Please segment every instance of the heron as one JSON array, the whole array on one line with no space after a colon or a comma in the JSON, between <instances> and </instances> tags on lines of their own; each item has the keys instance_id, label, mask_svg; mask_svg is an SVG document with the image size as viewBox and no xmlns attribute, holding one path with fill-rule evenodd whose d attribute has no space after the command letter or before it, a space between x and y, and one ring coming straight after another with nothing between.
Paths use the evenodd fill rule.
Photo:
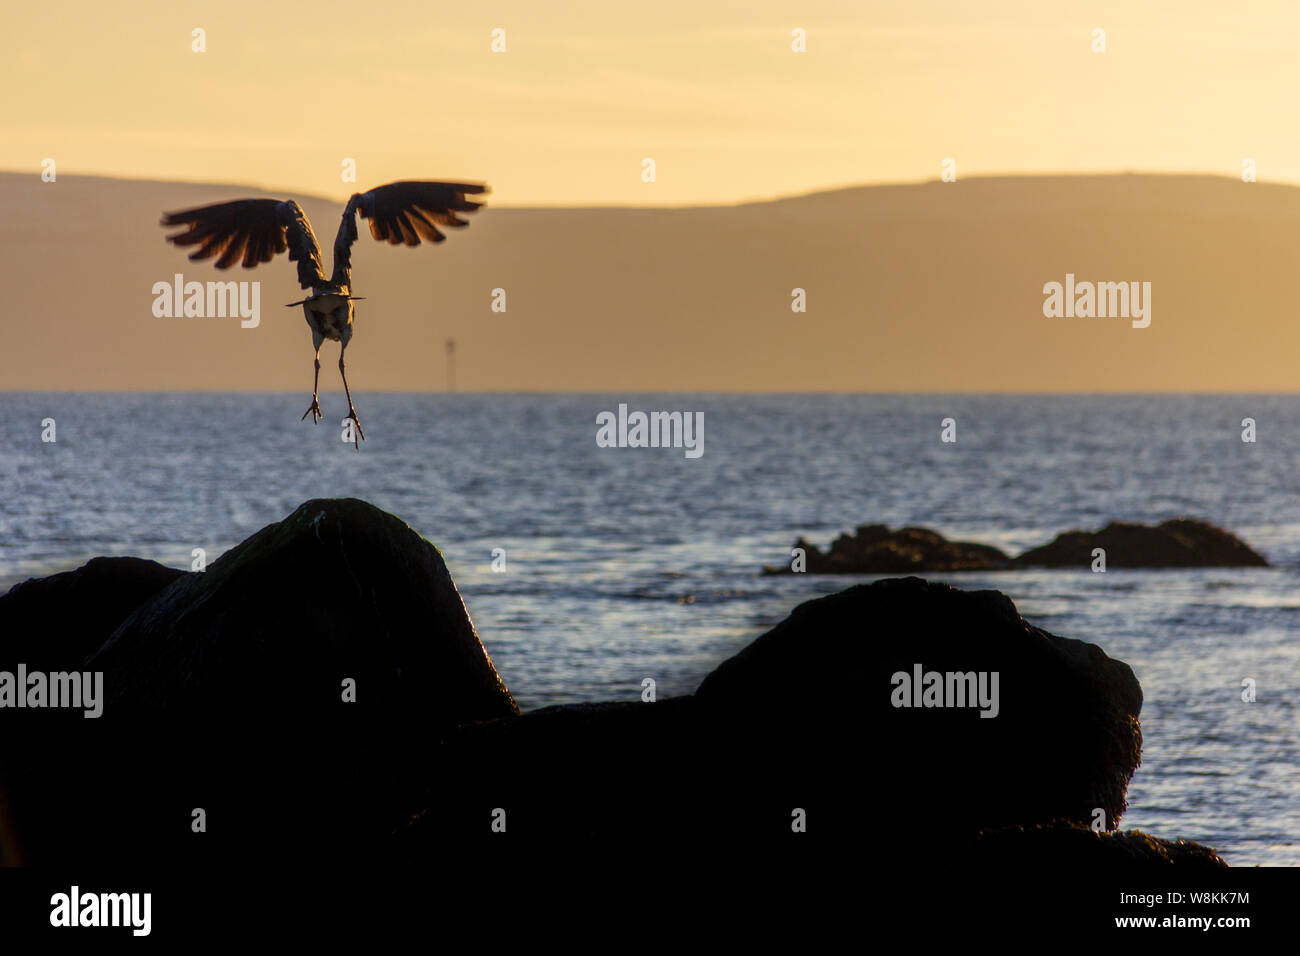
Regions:
<instances>
[{"instance_id":1,"label":"heron","mask_svg":"<svg viewBox=\"0 0 1300 956\"><path fill-rule=\"evenodd\" d=\"M419 246L424 239L438 244L447 238L438 227L462 228L469 223L458 215L476 212L483 204L468 197L489 192L486 184L421 181L399 181L351 195L345 208L334 245L333 273L326 279L320 246L303 209L294 200L240 199L164 214L161 225L167 227L185 226L185 230L165 237L178 247L199 246L188 258L193 262L218 257L215 266L224 271L240 261L245 269L271 261L277 254L288 251L290 262L296 262L300 287L311 290L311 296L286 306L302 306L313 340L315 367L312 402L301 420L311 415L315 424L323 417L318 399L321 346L326 339L340 342L339 369L350 410L344 421L352 420L354 448L364 437L346 379L344 354L353 334L356 297L351 294L351 246L358 237L356 215L368 220L372 238L394 245Z\"/></svg>"}]
</instances>

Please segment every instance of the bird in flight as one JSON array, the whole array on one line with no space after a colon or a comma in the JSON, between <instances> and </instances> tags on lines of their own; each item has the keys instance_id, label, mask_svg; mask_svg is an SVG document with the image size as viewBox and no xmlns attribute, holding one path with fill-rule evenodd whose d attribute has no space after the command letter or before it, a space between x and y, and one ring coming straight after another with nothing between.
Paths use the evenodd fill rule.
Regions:
<instances>
[{"instance_id":1,"label":"bird in flight","mask_svg":"<svg viewBox=\"0 0 1300 956\"><path fill-rule=\"evenodd\" d=\"M216 268L225 270L240 262L246 269L272 260L276 254L288 251L290 261L296 261L300 286L313 294L287 307L302 305L316 354L312 404L302 418L312 415L314 424L322 418L318 397L321 346L326 339L341 342L339 368L349 406L348 418L354 425L354 447L364 438L346 380L344 354L353 333L356 297L351 294L351 246L358 236L356 214L368 220L372 238L395 245L418 246L423 239L436 243L446 240L439 227L464 227L469 223L457 213L470 214L484 204L467 197L488 192L485 184L400 181L350 196L334 244L333 273L327 280L319 244L303 209L293 200L243 199L164 214L161 224L165 227L185 226L184 231L165 237L179 247L199 246L188 258L193 261L217 257Z\"/></svg>"}]
</instances>

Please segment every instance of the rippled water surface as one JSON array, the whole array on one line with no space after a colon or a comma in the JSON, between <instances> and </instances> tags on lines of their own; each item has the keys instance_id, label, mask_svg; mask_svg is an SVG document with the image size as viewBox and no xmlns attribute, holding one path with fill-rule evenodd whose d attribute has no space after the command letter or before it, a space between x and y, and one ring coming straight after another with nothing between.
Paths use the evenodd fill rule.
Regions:
<instances>
[{"instance_id":1,"label":"rippled water surface","mask_svg":"<svg viewBox=\"0 0 1300 956\"><path fill-rule=\"evenodd\" d=\"M300 423L306 395L7 395L0 436L0 591L27 577L72 567L95 554L137 554L187 568L194 546L215 555L314 496L358 496L399 515L441 548L492 658L522 707L639 695L642 677L655 677L661 694L690 692L709 670L805 599L846 587L857 579L759 576L760 565L782 563L799 533L822 543L862 522L916 523L1017 551L1061 531L1121 519L1153 521L1187 513L1230 528L1270 558L1275 569L953 574L945 578L960 587L994 587L1009 593L1026 617L1056 634L1089 640L1132 665L1144 688L1144 760L1131 785L1124 825L1207 842L1234 864L1300 865L1300 711L1300 399L1290 397L594 396L359 395L357 399L367 437L361 454L339 441L338 429ZM677 449L597 449L595 416L623 401L635 408L705 412L704 456L690 461ZM334 421L346 410L341 395L324 395L321 402ZM957 419L957 443L939 442L940 419ZM1241 419L1257 420L1258 442L1241 442ZM40 442L41 420L56 419L57 443ZM1240 701L1244 677L1257 680L1257 702ZM506 573L490 569L495 548L505 549Z\"/></svg>"}]
</instances>

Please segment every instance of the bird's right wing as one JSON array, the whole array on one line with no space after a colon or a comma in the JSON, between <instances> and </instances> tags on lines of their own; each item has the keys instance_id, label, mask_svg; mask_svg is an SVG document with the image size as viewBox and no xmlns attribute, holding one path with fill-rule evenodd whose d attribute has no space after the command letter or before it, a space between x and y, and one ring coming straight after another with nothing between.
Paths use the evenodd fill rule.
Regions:
<instances>
[{"instance_id":1,"label":"bird's right wing","mask_svg":"<svg viewBox=\"0 0 1300 956\"><path fill-rule=\"evenodd\" d=\"M371 234L374 239L396 245L419 246L422 239L437 243L447 238L438 227L462 228L469 223L457 213L471 214L484 204L467 197L487 193L489 188L483 183L416 181L400 181L352 195L344 212L335 243L333 284L350 284L351 247L358 237L355 215L368 220Z\"/></svg>"},{"instance_id":2,"label":"bird's right wing","mask_svg":"<svg viewBox=\"0 0 1300 956\"><path fill-rule=\"evenodd\" d=\"M288 251L290 260L297 262L300 286L305 289L326 284L319 245L304 212L296 202L270 199L245 199L210 205L163 215L161 226L187 226L186 231L165 237L179 247L200 246L188 259L202 260L217 256L216 268L227 269L241 261L245 269L271 260L276 254Z\"/></svg>"}]
</instances>

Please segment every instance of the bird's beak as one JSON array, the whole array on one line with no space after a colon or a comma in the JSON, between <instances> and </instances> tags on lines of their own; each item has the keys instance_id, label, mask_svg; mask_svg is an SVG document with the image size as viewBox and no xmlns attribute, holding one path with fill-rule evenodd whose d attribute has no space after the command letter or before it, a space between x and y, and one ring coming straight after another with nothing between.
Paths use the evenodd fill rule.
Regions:
<instances>
[{"instance_id":1,"label":"bird's beak","mask_svg":"<svg viewBox=\"0 0 1300 956\"><path fill-rule=\"evenodd\" d=\"M285 308L286 307L292 307L305 304L310 300L306 299L297 302L286 304Z\"/></svg>"}]
</instances>

